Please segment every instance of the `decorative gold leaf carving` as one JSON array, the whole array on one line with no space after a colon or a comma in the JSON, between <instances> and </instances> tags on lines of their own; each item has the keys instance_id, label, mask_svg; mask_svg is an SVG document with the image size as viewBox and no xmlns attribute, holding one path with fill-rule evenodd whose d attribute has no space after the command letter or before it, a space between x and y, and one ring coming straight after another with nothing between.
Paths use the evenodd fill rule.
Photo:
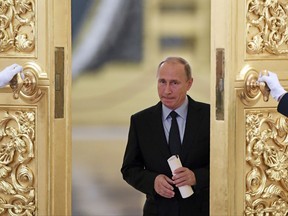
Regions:
<instances>
[{"instance_id":1,"label":"decorative gold leaf carving","mask_svg":"<svg viewBox=\"0 0 288 216\"><path fill-rule=\"evenodd\" d=\"M10 167L2 165L0 165L0 178L4 178L8 176L8 175L11 171L12 169Z\"/></svg>"},{"instance_id":2,"label":"decorative gold leaf carving","mask_svg":"<svg viewBox=\"0 0 288 216\"><path fill-rule=\"evenodd\" d=\"M35 125L35 111L15 111L14 114L7 112L5 112L4 116L0 122L0 215L7 213L10 215L35 215L36 208L35 203L35 199L34 170L31 166L34 158Z\"/></svg>"},{"instance_id":3,"label":"decorative gold leaf carving","mask_svg":"<svg viewBox=\"0 0 288 216\"><path fill-rule=\"evenodd\" d=\"M0 215L5 212L5 208L3 204L6 204L5 200L0 197Z\"/></svg>"},{"instance_id":4,"label":"decorative gold leaf carving","mask_svg":"<svg viewBox=\"0 0 288 216\"><path fill-rule=\"evenodd\" d=\"M34 0L0 0L0 52L6 52L10 50L27 53L33 51L35 46L35 5Z\"/></svg>"},{"instance_id":5,"label":"decorative gold leaf carving","mask_svg":"<svg viewBox=\"0 0 288 216\"><path fill-rule=\"evenodd\" d=\"M247 0L246 20L247 24L247 42L246 49L247 53L252 54L261 54L268 53L277 55L284 54L288 54L288 45L287 47L288 38L287 19L288 5L287 1L279 0Z\"/></svg>"},{"instance_id":6,"label":"decorative gold leaf carving","mask_svg":"<svg viewBox=\"0 0 288 216\"><path fill-rule=\"evenodd\" d=\"M12 185L9 183L3 180L0 180L0 191L5 194L16 194L16 193Z\"/></svg>"},{"instance_id":7,"label":"decorative gold leaf carving","mask_svg":"<svg viewBox=\"0 0 288 216\"><path fill-rule=\"evenodd\" d=\"M288 212L288 165L288 158L287 139L288 135L287 126L287 119L282 116L275 111L271 112L247 111L246 114L246 159L247 163L246 176L246 200L245 215L274 215L285 216Z\"/></svg>"},{"instance_id":8,"label":"decorative gold leaf carving","mask_svg":"<svg viewBox=\"0 0 288 216\"><path fill-rule=\"evenodd\" d=\"M0 147L0 163L4 164L5 165L6 165L12 162L12 161L14 157L15 150L14 146L13 141L9 141L11 142L3 143Z\"/></svg>"},{"instance_id":9,"label":"decorative gold leaf carving","mask_svg":"<svg viewBox=\"0 0 288 216\"><path fill-rule=\"evenodd\" d=\"M255 196L261 194L265 187L266 179L265 174L264 176L262 170L260 170L255 167L253 167L253 168L249 173L248 171L246 182L247 188L249 188L249 194Z\"/></svg>"},{"instance_id":10,"label":"decorative gold leaf carving","mask_svg":"<svg viewBox=\"0 0 288 216\"><path fill-rule=\"evenodd\" d=\"M264 193L260 196L265 199L266 198L272 198L274 196L278 196L285 199L286 200L287 200L284 190L280 187L276 185L272 184L265 188Z\"/></svg>"}]
</instances>

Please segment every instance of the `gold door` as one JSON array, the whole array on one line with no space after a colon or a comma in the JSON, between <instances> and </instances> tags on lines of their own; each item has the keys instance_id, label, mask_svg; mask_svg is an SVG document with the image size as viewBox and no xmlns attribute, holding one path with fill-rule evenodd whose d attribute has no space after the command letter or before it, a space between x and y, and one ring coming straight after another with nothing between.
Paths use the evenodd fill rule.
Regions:
<instances>
[{"instance_id":1,"label":"gold door","mask_svg":"<svg viewBox=\"0 0 288 216\"><path fill-rule=\"evenodd\" d=\"M0 1L0 36L0 63L1 69L13 63L17 63L23 66L25 77L23 81L15 76L10 86L0 89L0 215L71 215L71 146L70 101L71 64L70 27L70 0L12 0L10 1Z\"/></svg>"},{"instance_id":2,"label":"gold door","mask_svg":"<svg viewBox=\"0 0 288 216\"><path fill-rule=\"evenodd\" d=\"M212 107L211 120L212 129L211 134L211 215L287 215L288 209L288 184L287 119L276 111L277 104L272 97L268 95L264 84L257 82L259 72L265 68L278 74L281 84L287 89L288 52L287 39L287 1L243 0L234 1L226 0L211 1L212 14L211 41L211 103Z\"/></svg>"}]
</instances>

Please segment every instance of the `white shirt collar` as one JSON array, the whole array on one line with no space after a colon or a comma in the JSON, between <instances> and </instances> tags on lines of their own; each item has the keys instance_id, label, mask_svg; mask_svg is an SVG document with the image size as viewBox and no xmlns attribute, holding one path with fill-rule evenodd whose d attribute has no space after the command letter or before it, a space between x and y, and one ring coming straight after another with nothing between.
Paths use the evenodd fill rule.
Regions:
<instances>
[{"instance_id":1,"label":"white shirt collar","mask_svg":"<svg viewBox=\"0 0 288 216\"><path fill-rule=\"evenodd\" d=\"M182 105L175 110L179 116L183 119L186 119L188 110L188 98L187 95ZM163 120L167 119L168 118L171 111L174 111L170 109L163 104L162 104Z\"/></svg>"}]
</instances>

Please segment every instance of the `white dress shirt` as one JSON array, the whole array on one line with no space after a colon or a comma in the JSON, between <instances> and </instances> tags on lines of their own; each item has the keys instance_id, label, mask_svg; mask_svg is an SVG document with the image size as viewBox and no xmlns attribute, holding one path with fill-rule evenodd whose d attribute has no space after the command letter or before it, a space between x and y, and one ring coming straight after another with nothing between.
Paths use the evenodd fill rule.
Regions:
<instances>
[{"instance_id":1,"label":"white dress shirt","mask_svg":"<svg viewBox=\"0 0 288 216\"><path fill-rule=\"evenodd\" d=\"M185 128L187 115L188 109L188 99L187 96L184 102L180 107L173 111L177 112L178 115L176 119L178 124L181 141L182 144L184 135ZM163 104L162 105L162 120L166 137L167 143L168 141L169 133L171 125L172 119L169 114L172 110L167 107Z\"/></svg>"}]
</instances>

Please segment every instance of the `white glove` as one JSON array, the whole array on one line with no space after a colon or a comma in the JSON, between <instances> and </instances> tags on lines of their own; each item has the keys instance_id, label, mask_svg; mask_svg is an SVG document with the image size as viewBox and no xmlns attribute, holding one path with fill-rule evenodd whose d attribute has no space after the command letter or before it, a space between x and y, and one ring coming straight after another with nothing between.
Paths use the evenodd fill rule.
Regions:
<instances>
[{"instance_id":1,"label":"white glove","mask_svg":"<svg viewBox=\"0 0 288 216\"><path fill-rule=\"evenodd\" d=\"M21 66L17 64L13 64L9 66L8 66L3 70L0 73L0 88L1 88L7 85L11 80L17 73L20 73L22 79L24 79L24 74L22 73L23 69L22 66Z\"/></svg>"},{"instance_id":2,"label":"white glove","mask_svg":"<svg viewBox=\"0 0 288 216\"><path fill-rule=\"evenodd\" d=\"M268 77L267 75L263 75L262 77L261 72L258 80L260 82L266 82L270 90L271 95L275 100L279 101L280 97L284 94L287 93L281 85L278 79L277 74L276 74L272 72L268 71Z\"/></svg>"}]
</instances>

